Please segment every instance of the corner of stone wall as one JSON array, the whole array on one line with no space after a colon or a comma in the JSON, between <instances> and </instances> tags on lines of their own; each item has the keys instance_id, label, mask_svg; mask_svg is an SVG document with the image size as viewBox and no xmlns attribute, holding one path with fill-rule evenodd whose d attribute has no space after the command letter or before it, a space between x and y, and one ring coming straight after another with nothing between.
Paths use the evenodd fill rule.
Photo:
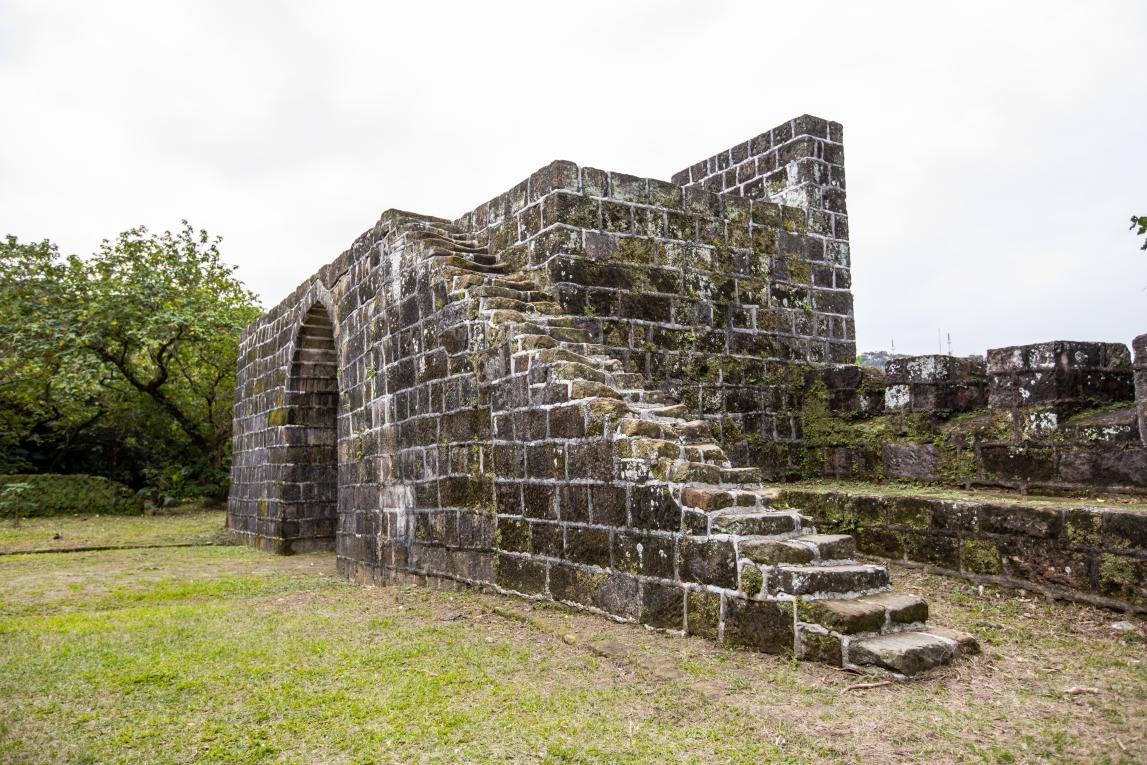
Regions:
<instances>
[{"instance_id":1,"label":"corner of stone wall","mask_svg":"<svg viewBox=\"0 0 1147 765\"><path fill-rule=\"evenodd\" d=\"M1147 334L1136 337L1132 342L1132 346L1134 353L1134 360L1133 364L1135 384L1135 395L1140 433L1144 446L1147 446Z\"/></svg>"}]
</instances>

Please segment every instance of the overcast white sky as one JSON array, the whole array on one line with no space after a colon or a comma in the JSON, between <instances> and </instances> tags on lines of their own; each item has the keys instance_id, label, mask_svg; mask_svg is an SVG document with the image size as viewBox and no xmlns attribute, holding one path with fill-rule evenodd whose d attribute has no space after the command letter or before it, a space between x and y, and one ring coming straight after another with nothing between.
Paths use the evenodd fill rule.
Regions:
<instances>
[{"instance_id":1,"label":"overcast white sky","mask_svg":"<svg viewBox=\"0 0 1147 765\"><path fill-rule=\"evenodd\" d=\"M859 348L935 353L937 329L950 334L957 354L980 353L989 347L1054 339L1120 340L1147 331L1147 256L1127 228L1131 213L1147 214L1147 4L1134 2L1022 3L911 3L721 2L283 2L68 2L0 0L0 234L56 241L64 252L87 253L128 227L175 228L182 217L223 237L223 255L269 306L345 248L389 206L452 218L508 188L553 158L663 179L687 165L806 111L844 123Z\"/></svg>"}]
</instances>

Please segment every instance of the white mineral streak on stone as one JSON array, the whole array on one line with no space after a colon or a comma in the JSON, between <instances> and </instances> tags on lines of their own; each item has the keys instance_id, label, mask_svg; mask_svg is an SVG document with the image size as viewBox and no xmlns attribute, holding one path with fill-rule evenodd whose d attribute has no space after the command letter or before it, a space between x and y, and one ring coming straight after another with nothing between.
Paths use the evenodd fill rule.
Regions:
<instances>
[{"instance_id":1,"label":"white mineral streak on stone","mask_svg":"<svg viewBox=\"0 0 1147 765\"><path fill-rule=\"evenodd\" d=\"M1029 414L1028 421L1030 432L1036 435L1047 435L1057 430L1058 424L1058 419L1056 413L1052 412L1036 412Z\"/></svg>"},{"instance_id":2,"label":"white mineral streak on stone","mask_svg":"<svg viewBox=\"0 0 1147 765\"><path fill-rule=\"evenodd\" d=\"M902 409L908 406L910 399L910 390L908 385L893 385L887 387L885 393L885 404L887 409L896 410Z\"/></svg>"},{"instance_id":3,"label":"white mineral streak on stone","mask_svg":"<svg viewBox=\"0 0 1147 765\"><path fill-rule=\"evenodd\" d=\"M399 277L401 273L401 248L393 247L389 252L390 277L389 281L390 295L391 299L396 302L400 301L402 296L402 281Z\"/></svg>"}]
</instances>

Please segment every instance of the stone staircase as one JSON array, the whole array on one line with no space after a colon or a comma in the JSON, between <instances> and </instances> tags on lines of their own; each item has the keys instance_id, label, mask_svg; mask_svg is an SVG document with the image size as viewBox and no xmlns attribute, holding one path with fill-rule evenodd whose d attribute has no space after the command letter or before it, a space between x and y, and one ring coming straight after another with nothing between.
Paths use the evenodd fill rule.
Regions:
<instances>
[{"instance_id":1,"label":"stone staircase","mask_svg":"<svg viewBox=\"0 0 1147 765\"><path fill-rule=\"evenodd\" d=\"M775 508L756 468L733 467L705 420L690 419L686 408L658 390L648 389L643 375L630 372L570 316L566 316L550 292L489 253L488 246L445 221L420 220L406 224L408 236L420 239L448 282L448 300L470 300L481 319L510 331L513 371L528 372L531 402L538 405L587 400L604 402L616 416L607 421L616 448L618 477L635 483L664 482L681 512L681 532L694 538L732 541L736 554L738 589L746 598L792 603L797 656L852 668L872 669L900 676L915 675L979 649L972 636L928 625L928 605L917 596L894 593L886 566L856 562L855 540L850 536L818 534L811 521L796 510Z\"/></svg>"}]
</instances>

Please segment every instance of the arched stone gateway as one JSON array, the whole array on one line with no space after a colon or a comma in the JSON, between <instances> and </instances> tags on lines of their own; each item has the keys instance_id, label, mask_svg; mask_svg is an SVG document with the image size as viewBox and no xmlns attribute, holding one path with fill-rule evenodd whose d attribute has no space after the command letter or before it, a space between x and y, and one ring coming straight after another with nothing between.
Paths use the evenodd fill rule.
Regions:
<instances>
[{"instance_id":1,"label":"arched stone gateway","mask_svg":"<svg viewBox=\"0 0 1147 765\"><path fill-rule=\"evenodd\" d=\"M893 595L884 566L855 563L851 536L818 534L801 511L777 505L762 479L786 475L801 464L800 400L793 388L807 373L855 360L840 125L804 115L679 174L672 183L553 162L507 193L452 221L390 210L346 251L248 329L242 339L229 526L248 543L283 551L328 548L336 534L339 571L355 580L431 582L443 586L480 585L528 597L553 599L656 627L708 636L728 644L850 665L874 665L907 675L950 660L975 641L926 625L927 605L916 597Z\"/></svg>"}]
</instances>

